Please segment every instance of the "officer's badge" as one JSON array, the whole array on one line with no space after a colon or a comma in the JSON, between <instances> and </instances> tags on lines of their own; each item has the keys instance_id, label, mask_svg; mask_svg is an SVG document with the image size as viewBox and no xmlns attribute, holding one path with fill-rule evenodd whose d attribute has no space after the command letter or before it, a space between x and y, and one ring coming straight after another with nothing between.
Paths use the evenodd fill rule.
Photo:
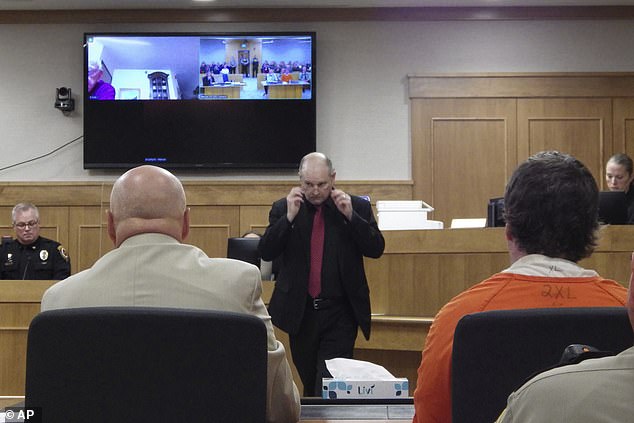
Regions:
<instances>
[{"instance_id":1,"label":"officer's badge","mask_svg":"<svg viewBox=\"0 0 634 423\"><path fill-rule=\"evenodd\" d=\"M57 248L59 252L63 259L67 262L69 261L69 257L65 249L62 245L59 245Z\"/></svg>"},{"instance_id":2,"label":"officer's badge","mask_svg":"<svg viewBox=\"0 0 634 423\"><path fill-rule=\"evenodd\" d=\"M49 255L47 250L40 250L39 255L39 256L42 262L47 260Z\"/></svg>"},{"instance_id":3,"label":"officer's badge","mask_svg":"<svg viewBox=\"0 0 634 423\"><path fill-rule=\"evenodd\" d=\"M8 253L7 255L7 259L5 263L6 266L10 266L13 265L13 261L12 257L13 255L12 253Z\"/></svg>"}]
</instances>

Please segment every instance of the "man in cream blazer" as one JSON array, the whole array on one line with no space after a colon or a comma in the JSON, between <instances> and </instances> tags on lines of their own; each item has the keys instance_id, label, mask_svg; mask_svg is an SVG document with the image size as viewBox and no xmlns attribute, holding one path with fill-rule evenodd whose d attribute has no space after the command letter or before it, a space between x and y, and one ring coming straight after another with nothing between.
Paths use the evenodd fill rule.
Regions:
<instances>
[{"instance_id":1,"label":"man in cream blazer","mask_svg":"<svg viewBox=\"0 0 634 423\"><path fill-rule=\"evenodd\" d=\"M299 393L294 383L283 345L275 337L270 317L261 297L262 288L260 272L255 266L241 261L207 257L205 253L196 247L182 243L189 231L189 215L183 188L179 180L168 171L154 166L140 166L125 173L113 185L108 214L108 233L116 248L97 261L93 267L72 276L54 285L45 292L42 302L42 311L63 308L109 306L144 306L222 310L256 315L264 321L268 332L267 422L297 422L300 412Z\"/></svg>"}]
</instances>

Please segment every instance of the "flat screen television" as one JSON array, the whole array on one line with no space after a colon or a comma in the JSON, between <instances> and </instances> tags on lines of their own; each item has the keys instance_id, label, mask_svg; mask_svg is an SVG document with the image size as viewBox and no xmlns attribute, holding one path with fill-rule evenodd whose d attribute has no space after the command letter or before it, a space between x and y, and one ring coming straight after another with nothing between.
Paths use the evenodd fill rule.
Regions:
<instances>
[{"instance_id":1,"label":"flat screen television","mask_svg":"<svg viewBox=\"0 0 634 423\"><path fill-rule=\"evenodd\" d=\"M302 156L316 149L315 32L262 33L84 33L84 169L128 168L143 164L153 164L168 168L215 168L272 169L296 168Z\"/></svg>"}]
</instances>

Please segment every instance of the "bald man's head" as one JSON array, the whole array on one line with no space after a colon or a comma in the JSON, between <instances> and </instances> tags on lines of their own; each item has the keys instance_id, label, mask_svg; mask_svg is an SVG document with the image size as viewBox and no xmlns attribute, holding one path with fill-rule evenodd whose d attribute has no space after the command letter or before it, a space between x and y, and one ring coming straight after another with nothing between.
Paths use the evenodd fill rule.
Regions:
<instances>
[{"instance_id":1,"label":"bald man's head","mask_svg":"<svg viewBox=\"0 0 634 423\"><path fill-rule=\"evenodd\" d=\"M175 234L182 231L184 224L188 226L185 192L181 183L173 174L166 170L158 167L146 165L131 169L125 173L114 183L111 195L109 220L112 219L113 233L117 247L126 238L135 234L152 232L163 233L173 236L181 241L186 233L176 236Z\"/></svg>"},{"instance_id":2,"label":"bald man's head","mask_svg":"<svg viewBox=\"0 0 634 423\"><path fill-rule=\"evenodd\" d=\"M332 175L334 173L334 169L331 161L325 154L318 152L313 152L306 155L301 159L299 167L299 174L301 178L308 167L325 166L328 170L328 175Z\"/></svg>"}]
</instances>

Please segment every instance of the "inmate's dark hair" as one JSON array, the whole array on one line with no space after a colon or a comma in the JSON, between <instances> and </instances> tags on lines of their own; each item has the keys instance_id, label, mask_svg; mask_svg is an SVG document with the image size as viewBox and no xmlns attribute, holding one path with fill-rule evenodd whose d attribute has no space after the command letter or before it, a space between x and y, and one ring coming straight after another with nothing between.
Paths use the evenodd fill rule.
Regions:
<instances>
[{"instance_id":1,"label":"inmate's dark hair","mask_svg":"<svg viewBox=\"0 0 634 423\"><path fill-rule=\"evenodd\" d=\"M598 214L598 186L590 171L578 160L569 155L554 151L545 151L533 155L516 169L507 185L505 194L504 215L512 236L520 248L528 254L541 254L551 257L563 258L576 262L591 255L597 244Z\"/></svg>"}]
</instances>

